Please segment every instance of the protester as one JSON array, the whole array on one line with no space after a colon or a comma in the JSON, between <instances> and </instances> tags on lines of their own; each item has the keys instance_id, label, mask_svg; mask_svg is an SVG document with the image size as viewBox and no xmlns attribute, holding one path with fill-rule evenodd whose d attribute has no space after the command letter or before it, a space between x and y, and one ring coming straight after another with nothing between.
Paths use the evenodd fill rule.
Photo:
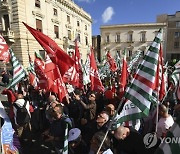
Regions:
<instances>
[{"instance_id":1,"label":"protester","mask_svg":"<svg viewBox=\"0 0 180 154\"><path fill-rule=\"evenodd\" d=\"M69 131L68 135L69 133L68 138L69 150L69 154L84 154L88 153L88 150L87 145L83 139L82 140L81 130L77 128L73 128Z\"/></svg>"},{"instance_id":2,"label":"protester","mask_svg":"<svg viewBox=\"0 0 180 154\"><path fill-rule=\"evenodd\" d=\"M22 94L18 94L17 96L17 100L15 101L13 105L14 117L15 126L17 130L18 137L21 138L22 135L24 130L29 128L30 131L31 129L30 121L31 115L29 110L30 108L29 102L24 100L24 98ZM21 108L23 108L23 105L27 111L27 118L25 117L17 117L19 116L18 111L19 113L18 107ZM20 119L21 123L20 122L19 124L17 119ZM29 115L29 119L28 117Z\"/></svg>"},{"instance_id":3,"label":"protester","mask_svg":"<svg viewBox=\"0 0 180 154\"><path fill-rule=\"evenodd\" d=\"M53 120L50 126L50 129L46 130L43 134L43 136L46 142L52 142L52 143L56 150L58 154L61 154L63 150L64 142L64 138L66 126L67 121L71 127L72 125L72 121L67 117L63 114L63 107L59 104L57 104L53 109L51 113L53 118Z\"/></svg>"},{"instance_id":4,"label":"protester","mask_svg":"<svg viewBox=\"0 0 180 154\"><path fill-rule=\"evenodd\" d=\"M107 112L103 111L99 114L98 114L97 118L90 123L87 124L82 133L83 135L83 137L85 141L87 144L88 146L90 143L90 141L95 133L101 131L107 132L106 131L107 129L107 125L106 125L109 119L109 116Z\"/></svg>"},{"instance_id":5,"label":"protester","mask_svg":"<svg viewBox=\"0 0 180 154\"><path fill-rule=\"evenodd\" d=\"M96 115L96 97L94 93L90 93L88 98L88 102L87 104L83 102L83 100L78 96L80 95L75 95L75 99L78 100L78 101L82 106L85 110L83 116L81 120L81 125L83 125L87 123L87 122L91 122L93 119L94 121L94 119Z\"/></svg>"},{"instance_id":6,"label":"protester","mask_svg":"<svg viewBox=\"0 0 180 154\"><path fill-rule=\"evenodd\" d=\"M104 141L101 148L100 147L99 153L97 153L100 146L105 136L105 133L101 131L96 133L95 133L91 140L91 142L89 154L113 154L113 153L110 148L111 148L111 142L109 137L107 136Z\"/></svg>"},{"instance_id":7,"label":"protester","mask_svg":"<svg viewBox=\"0 0 180 154\"><path fill-rule=\"evenodd\" d=\"M7 72L6 71L2 71L1 74L2 78L2 82L6 85L9 83L9 76Z\"/></svg>"},{"instance_id":8,"label":"protester","mask_svg":"<svg viewBox=\"0 0 180 154\"><path fill-rule=\"evenodd\" d=\"M171 115L169 114L168 113L168 109L165 105L161 104L160 106L159 104L159 114L160 118L157 125L158 125L157 130L157 136L158 138L163 137L165 137L167 132L172 126L174 123L174 121Z\"/></svg>"},{"instance_id":9,"label":"protester","mask_svg":"<svg viewBox=\"0 0 180 154\"><path fill-rule=\"evenodd\" d=\"M143 142L143 138L139 133L139 132L134 129L135 128L129 127L119 126L114 132L114 136L116 140L115 141L114 140L115 148L119 153L123 152L129 154L147 154L148 152L148 151L145 147L144 143Z\"/></svg>"}]
</instances>

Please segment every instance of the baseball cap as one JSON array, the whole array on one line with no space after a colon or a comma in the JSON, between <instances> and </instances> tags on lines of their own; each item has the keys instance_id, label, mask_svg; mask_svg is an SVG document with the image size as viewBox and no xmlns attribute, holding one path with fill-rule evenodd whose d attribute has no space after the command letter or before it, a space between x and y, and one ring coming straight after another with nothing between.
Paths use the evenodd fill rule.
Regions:
<instances>
[{"instance_id":1,"label":"baseball cap","mask_svg":"<svg viewBox=\"0 0 180 154\"><path fill-rule=\"evenodd\" d=\"M81 131L81 130L77 128L72 128L69 132L68 139L69 143L71 141L77 140L75 139L78 139L79 135L80 137Z\"/></svg>"}]
</instances>

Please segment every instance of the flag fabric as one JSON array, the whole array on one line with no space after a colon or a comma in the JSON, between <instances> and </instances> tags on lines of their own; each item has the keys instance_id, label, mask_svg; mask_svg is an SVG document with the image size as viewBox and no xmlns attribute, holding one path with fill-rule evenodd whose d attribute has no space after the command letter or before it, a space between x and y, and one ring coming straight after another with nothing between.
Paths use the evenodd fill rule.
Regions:
<instances>
[{"instance_id":1,"label":"flag fabric","mask_svg":"<svg viewBox=\"0 0 180 154\"><path fill-rule=\"evenodd\" d=\"M119 98L122 98L124 94L125 89L127 82L128 73L127 68L126 54L126 50L124 48L124 54L123 52L124 56L121 70L121 74L119 82Z\"/></svg>"},{"instance_id":2,"label":"flag fabric","mask_svg":"<svg viewBox=\"0 0 180 154\"><path fill-rule=\"evenodd\" d=\"M77 41L75 41L75 66L78 76L78 83L77 87L81 89L83 89L83 73L82 69L81 58L79 50L77 43Z\"/></svg>"},{"instance_id":3,"label":"flag fabric","mask_svg":"<svg viewBox=\"0 0 180 154\"><path fill-rule=\"evenodd\" d=\"M91 82L90 79L90 54L88 54L86 61L84 65L82 63L83 69L82 68L83 71L83 85L86 85Z\"/></svg>"},{"instance_id":4,"label":"flag fabric","mask_svg":"<svg viewBox=\"0 0 180 154\"><path fill-rule=\"evenodd\" d=\"M66 123L66 127L65 131L64 142L63 154L68 154L68 125L70 124Z\"/></svg>"},{"instance_id":5,"label":"flag fabric","mask_svg":"<svg viewBox=\"0 0 180 154\"><path fill-rule=\"evenodd\" d=\"M163 58L163 54L161 45L160 44L159 56L158 61L156 74L154 87L154 91L153 91L156 96L155 96L159 102L160 101L161 101L165 95L165 83L164 70L164 66L163 68L164 63Z\"/></svg>"},{"instance_id":6,"label":"flag fabric","mask_svg":"<svg viewBox=\"0 0 180 154\"><path fill-rule=\"evenodd\" d=\"M109 64L109 67L112 72L115 72L117 70L117 66L115 60L114 59L110 54L110 52L108 52L107 55L107 60Z\"/></svg>"},{"instance_id":7,"label":"flag fabric","mask_svg":"<svg viewBox=\"0 0 180 154\"><path fill-rule=\"evenodd\" d=\"M115 59L117 67L119 68L117 69L121 69L121 64L122 66L121 62L121 59L118 52L117 51Z\"/></svg>"},{"instance_id":8,"label":"flag fabric","mask_svg":"<svg viewBox=\"0 0 180 154\"><path fill-rule=\"evenodd\" d=\"M26 73L23 67L19 62L15 56L12 50L13 49L8 50L10 51L10 57L11 55L10 60L12 65L13 71L13 75L12 80L8 86L6 87L8 88L12 88L16 86L14 85L17 85L26 75Z\"/></svg>"},{"instance_id":9,"label":"flag fabric","mask_svg":"<svg viewBox=\"0 0 180 154\"><path fill-rule=\"evenodd\" d=\"M81 60L80 53L78 47L76 39L75 42L75 56L74 54L75 64L64 74L63 79L63 81L66 83L68 83L72 85L73 85L78 88L83 89L83 73L82 69Z\"/></svg>"},{"instance_id":10,"label":"flag fabric","mask_svg":"<svg viewBox=\"0 0 180 154\"><path fill-rule=\"evenodd\" d=\"M0 34L0 60L1 60L7 63L9 62L10 58L9 48L6 42L2 36Z\"/></svg>"},{"instance_id":11,"label":"flag fabric","mask_svg":"<svg viewBox=\"0 0 180 154\"><path fill-rule=\"evenodd\" d=\"M170 81L174 84L175 88L178 84L180 73L180 61L178 61L174 66L174 70L170 78Z\"/></svg>"},{"instance_id":12,"label":"flag fabric","mask_svg":"<svg viewBox=\"0 0 180 154\"><path fill-rule=\"evenodd\" d=\"M96 91L103 92L104 90L104 86L103 86L99 76L99 74L95 59L93 50L91 47L90 62L90 75L91 85L91 89L92 91Z\"/></svg>"},{"instance_id":13,"label":"flag fabric","mask_svg":"<svg viewBox=\"0 0 180 154\"><path fill-rule=\"evenodd\" d=\"M164 141L164 142L160 144L158 148L156 149L155 154L179 154L180 152L180 144L179 140L180 136L180 116L178 116L173 125L170 129L165 138L168 138L167 142ZM172 142L169 142L170 141Z\"/></svg>"},{"instance_id":14,"label":"flag fabric","mask_svg":"<svg viewBox=\"0 0 180 154\"><path fill-rule=\"evenodd\" d=\"M136 119L140 119L148 116L151 104L151 100L155 79L155 77L157 69L158 58L159 56L160 44L162 37L162 35L161 28L145 55L141 63L138 67L136 74L127 87L125 93L125 103L119 117L117 121L119 121L116 123L122 123L128 121L135 121Z\"/></svg>"},{"instance_id":15,"label":"flag fabric","mask_svg":"<svg viewBox=\"0 0 180 154\"><path fill-rule=\"evenodd\" d=\"M128 71L130 74L131 70L132 72L133 66L135 66L136 62L137 64L139 60L142 56L142 51L138 50L132 57L129 63L128 67Z\"/></svg>"},{"instance_id":16,"label":"flag fabric","mask_svg":"<svg viewBox=\"0 0 180 154\"><path fill-rule=\"evenodd\" d=\"M34 63L31 58L29 54L29 65L27 69L28 73L29 79L30 84L35 88L37 88L38 81L38 77L37 79L34 67Z\"/></svg>"},{"instance_id":17,"label":"flag fabric","mask_svg":"<svg viewBox=\"0 0 180 154\"><path fill-rule=\"evenodd\" d=\"M2 104L0 100L0 117L4 119L4 122L3 127L2 125L0 132L1 130L1 137L2 153L5 154L19 154L20 150L20 143L16 134L13 128L12 127L11 121L10 121L8 116L7 115L3 105Z\"/></svg>"},{"instance_id":18,"label":"flag fabric","mask_svg":"<svg viewBox=\"0 0 180 154\"><path fill-rule=\"evenodd\" d=\"M41 89L47 89L48 85L46 84L48 83L47 80L45 73L44 74L45 65L44 61L43 61L41 56L36 52L35 51L35 55L34 66L35 72L39 81L38 82L38 88Z\"/></svg>"},{"instance_id":19,"label":"flag fabric","mask_svg":"<svg viewBox=\"0 0 180 154\"><path fill-rule=\"evenodd\" d=\"M39 31L29 26L23 22L23 23L26 27L31 33L43 48L44 48L54 64L58 65L59 68L62 76L66 73L65 72L76 62L66 53L57 45L55 41L54 41L46 35Z\"/></svg>"},{"instance_id":20,"label":"flag fabric","mask_svg":"<svg viewBox=\"0 0 180 154\"><path fill-rule=\"evenodd\" d=\"M45 64L45 68L44 73L48 82L48 90L57 94L60 101L62 102L62 101L66 96L68 94L64 83L61 76L58 66L54 64L51 60L47 54Z\"/></svg>"}]
</instances>

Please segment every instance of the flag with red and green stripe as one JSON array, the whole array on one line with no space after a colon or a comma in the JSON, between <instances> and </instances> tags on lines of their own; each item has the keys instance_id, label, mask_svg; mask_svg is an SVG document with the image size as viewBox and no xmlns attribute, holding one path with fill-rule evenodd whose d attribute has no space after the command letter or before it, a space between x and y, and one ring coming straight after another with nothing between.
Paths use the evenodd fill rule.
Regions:
<instances>
[{"instance_id":1,"label":"flag with red and green stripe","mask_svg":"<svg viewBox=\"0 0 180 154\"><path fill-rule=\"evenodd\" d=\"M21 65L16 57L13 52L11 48L9 51L10 53L10 57L11 55L10 60L12 65L13 73L13 77L11 83L6 87L8 88L12 88L16 86L14 85L17 85L26 75L26 73L22 65Z\"/></svg>"},{"instance_id":2,"label":"flag with red and green stripe","mask_svg":"<svg viewBox=\"0 0 180 154\"><path fill-rule=\"evenodd\" d=\"M159 55L160 45L162 37L162 30L160 29L157 35L153 41L151 46L149 48L144 57L142 61L138 66L138 68L134 77L129 84L126 89L125 94L125 100L126 100L122 110L116 122L118 123L122 123L128 121L135 121L136 119L140 119L144 117L148 116L151 104L152 93L154 89L156 70L157 72L157 67Z\"/></svg>"}]
</instances>

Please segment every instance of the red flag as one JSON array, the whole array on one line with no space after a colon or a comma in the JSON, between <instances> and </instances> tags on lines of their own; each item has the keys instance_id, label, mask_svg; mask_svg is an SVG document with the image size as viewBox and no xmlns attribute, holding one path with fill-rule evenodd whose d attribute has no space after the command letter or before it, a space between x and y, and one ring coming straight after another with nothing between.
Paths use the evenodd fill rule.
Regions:
<instances>
[{"instance_id":1,"label":"red flag","mask_svg":"<svg viewBox=\"0 0 180 154\"><path fill-rule=\"evenodd\" d=\"M75 53L74 58L76 62L75 62L74 66L73 66L67 71L63 77L63 81L66 83L69 83L81 89L83 89L83 74L82 70L81 63L80 53L77 45L77 41L75 41Z\"/></svg>"},{"instance_id":2,"label":"red flag","mask_svg":"<svg viewBox=\"0 0 180 154\"><path fill-rule=\"evenodd\" d=\"M95 59L93 50L91 47L90 62L90 74L91 86L91 90L103 92L104 90L104 86L103 86L99 76L99 74Z\"/></svg>"},{"instance_id":3,"label":"red flag","mask_svg":"<svg viewBox=\"0 0 180 154\"><path fill-rule=\"evenodd\" d=\"M1 60L7 63L8 61L9 63L10 58L10 54L8 44L7 46L6 42L2 36L0 34L0 60Z\"/></svg>"},{"instance_id":4,"label":"red flag","mask_svg":"<svg viewBox=\"0 0 180 154\"><path fill-rule=\"evenodd\" d=\"M48 85L47 84L47 79L44 73L45 66L43 61L42 60L38 55L36 52L35 57L34 64L35 72L39 80L38 85L39 88L42 89L47 89Z\"/></svg>"},{"instance_id":5,"label":"red flag","mask_svg":"<svg viewBox=\"0 0 180 154\"><path fill-rule=\"evenodd\" d=\"M37 86L37 79L36 75L30 72L29 71L29 76L28 74L30 85L32 85L36 90Z\"/></svg>"},{"instance_id":6,"label":"red flag","mask_svg":"<svg viewBox=\"0 0 180 154\"><path fill-rule=\"evenodd\" d=\"M163 60L163 54L161 44L160 47L158 62L157 69L155 80L154 88L156 92L159 92L159 100L161 101L165 95L166 91L165 93L165 79L164 75Z\"/></svg>"},{"instance_id":7,"label":"red flag","mask_svg":"<svg viewBox=\"0 0 180 154\"><path fill-rule=\"evenodd\" d=\"M110 52L107 53L107 58L110 68L111 71L114 72L117 70L117 66L115 61L114 58L111 57Z\"/></svg>"},{"instance_id":8,"label":"red flag","mask_svg":"<svg viewBox=\"0 0 180 154\"><path fill-rule=\"evenodd\" d=\"M43 48L44 48L54 64L58 65L59 68L62 76L63 76L68 69L75 63L75 61L59 47L53 40L46 35L39 31L29 26L23 22L23 23L26 27L31 33Z\"/></svg>"},{"instance_id":9,"label":"red flag","mask_svg":"<svg viewBox=\"0 0 180 154\"><path fill-rule=\"evenodd\" d=\"M125 89L127 82L128 73L127 68L126 53L125 49L124 51L124 55L123 62L122 66L120 79L119 84L119 90L120 94L119 92L119 97L122 98L124 94Z\"/></svg>"},{"instance_id":10,"label":"red flag","mask_svg":"<svg viewBox=\"0 0 180 154\"><path fill-rule=\"evenodd\" d=\"M61 102L64 98L68 94L64 83L61 76L59 69L51 60L47 54L46 58L45 67L45 71L44 71L48 80L49 84L49 91L51 91L59 95L58 96L58 97Z\"/></svg>"},{"instance_id":11,"label":"red flag","mask_svg":"<svg viewBox=\"0 0 180 154\"><path fill-rule=\"evenodd\" d=\"M78 74L78 83L77 87L81 89L83 89L83 73L82 69L80 53L78 48L77 41L75 41L75 62L76 60L75 67Z\"/></svg>"}]
</instances>

